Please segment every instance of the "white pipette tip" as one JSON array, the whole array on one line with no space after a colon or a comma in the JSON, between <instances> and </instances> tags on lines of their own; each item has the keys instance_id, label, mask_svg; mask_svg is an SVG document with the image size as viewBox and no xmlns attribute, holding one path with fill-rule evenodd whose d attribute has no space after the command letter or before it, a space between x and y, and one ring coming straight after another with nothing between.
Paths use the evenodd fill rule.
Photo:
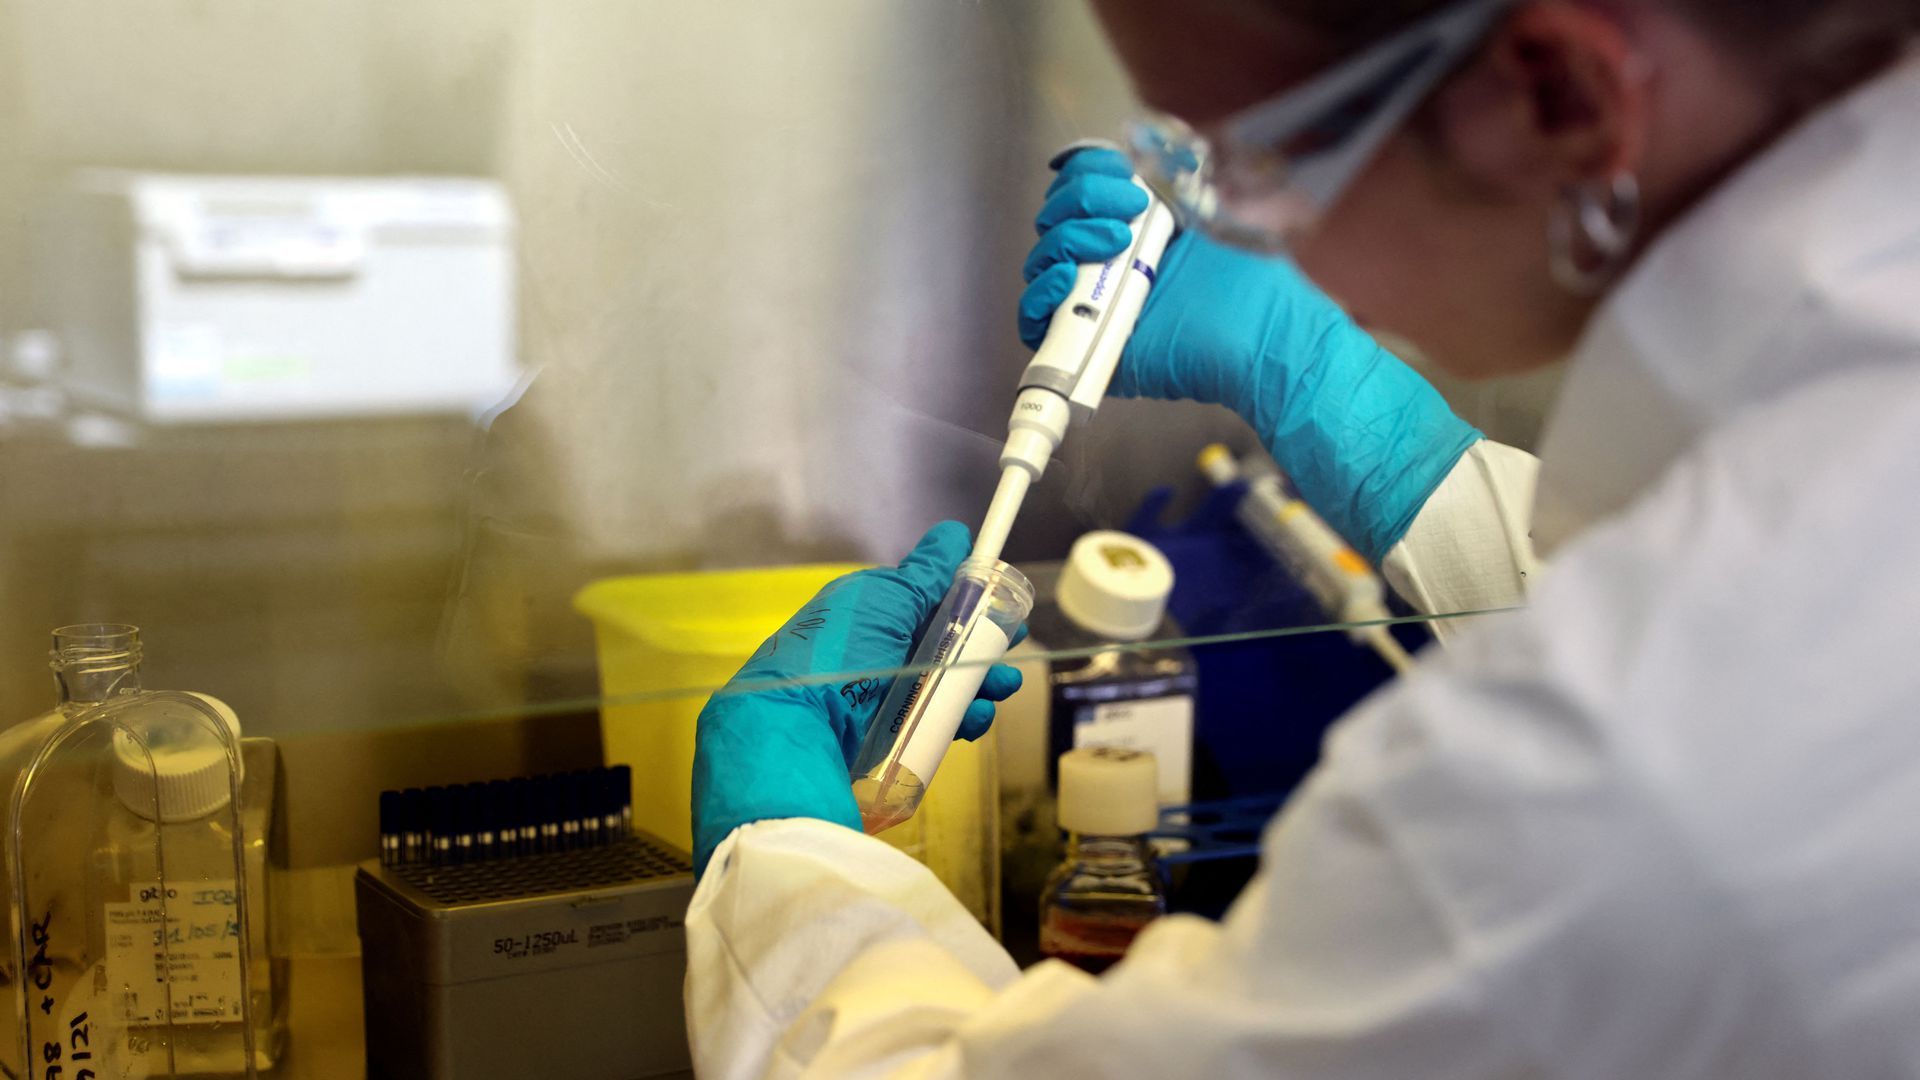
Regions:
<instances>
[{"instance_id":1,"label":"white pipette tip","mask_svg":"<svg viewBox=\"0 0 1920 1080\"><path fill-rule=\"evenodd\" d=\"M1004 548L1012 526L1033 479L1032 474L1022 467L1014 466L1004 469L986 515L978 532L972 554L974 558L999 560Z\"/></svg>"},{"instance_id":2,"label":"white pipette tip","mask_svg":"<svg viewBox=\"0 0 1920 1080\"><path fill-rule=\"evenodd\" d=\"M1412 670L1414 663L1413 658L1393 636L1387 626L1372 626L1363 632L1368 643L1381 658L1398 674L1404 674Z\"/></svg>"}]
</instances>

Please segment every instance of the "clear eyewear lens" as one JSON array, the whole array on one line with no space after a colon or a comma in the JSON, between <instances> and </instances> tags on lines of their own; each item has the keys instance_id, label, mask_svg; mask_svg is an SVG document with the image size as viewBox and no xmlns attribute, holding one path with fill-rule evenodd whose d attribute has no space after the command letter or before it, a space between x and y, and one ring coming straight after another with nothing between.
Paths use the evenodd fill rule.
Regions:
<instances>
[{"instance_id":1,"label":"clear eyewear lens","mask_svg":"<svg viewBox=\"0 0 1920 1080\"><path fill-rule=\"evenodd\" d=\"M1155 113L1138 118L1128 126L1126 148L1137 175L1159 198L1173 209L1183 227L1190 227L1210 216L1200 202L1210 192L1209 151L1205 140L1179 119L1170 115Z\"/></svg>"},{"instance_id":2,"label":"clear eyewear lens","mask_svg":"<svg viewBox=\"0 0 1920 1080\"><path fill-rule=\"evenodd\" d=\"M1227 245L1265 253L1281 253L1311 225L1317 215L1314 206L1287 187L1287 161L1279 154L1224 154L1180 119L1166 114L1148 114L1130 125L1127 146L1137 174L1174 212L1182 227L1196 230Z\"/></svg>"},{"instance_id":3,"label":"clear eyewear lens","mask_svg":"<svg viewBox=\"0 0 1920 1080\"><path fill-rule=\"evenodd\" d=\"M1256 252L1283 253L1312 227L1440 80L1481 42L1513 0L1460 0L1291 91L1228 119L1211 140L1171 115L1148 115L1130 126L1128 144L1138 175L1175 211L1182 223L1224 243Z\"/></svg>"}]
</instances>

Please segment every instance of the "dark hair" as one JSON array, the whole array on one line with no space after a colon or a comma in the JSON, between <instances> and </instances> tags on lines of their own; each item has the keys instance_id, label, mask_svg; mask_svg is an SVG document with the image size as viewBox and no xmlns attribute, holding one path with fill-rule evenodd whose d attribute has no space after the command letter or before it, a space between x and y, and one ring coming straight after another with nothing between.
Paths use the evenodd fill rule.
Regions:
<instances>
[{"instance_id":1,"label":"dark hair","mask_svg":"<svg viewBox=\"0 0 1920 1080\"><path fill-rule=\"evenodd\" d=\"M1920 34L1920 0L1666 0L1746 57L1759 75L1775 83L1781 106L1790 113L1801 111L1840 94L1898 59Z\"/></svg>"},{"instance_id":2,"label":"dark hair","mask_svg":"<svg viewBox=\"0 0 1920 1080\"><path fill-rule=\"evenodd\" d=\"M1792 113L1833 97L1897 59L1920 33L1920 0L1638 0L1643 3L1668 5L1729 45L1761 79L1778 88L1783 109ZM1344 49L1362 45L1443 6L1451 0L1263 0L1278 11L1313 26Z\"/></svg>"}]
</instances>

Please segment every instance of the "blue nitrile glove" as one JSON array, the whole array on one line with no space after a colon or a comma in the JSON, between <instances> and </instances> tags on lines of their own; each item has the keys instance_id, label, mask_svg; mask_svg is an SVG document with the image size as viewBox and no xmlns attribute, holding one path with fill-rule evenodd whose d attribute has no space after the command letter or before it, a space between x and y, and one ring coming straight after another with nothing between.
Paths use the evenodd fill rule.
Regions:
<instances>
[{"instance_id":1,"label":"blue nitrile glove","mask_svg":"<svg viewBox=\"0 0 1920 1080\"><path fill-rule=\"evenodd\" d=\"M1380 346L1287 260L1237 251L1190 232L1177 237L1160 263L1157 278L1110 390L1115 396L1194 400L1227 406L1247 420L1308 502L1357 549L1376 564L1403 536L1428 498L1481 433L1459 418L1420 375ZM1127 222L1147 207L1146 195L1130 182L1131 164L1117 151L1093 148L1076 152L1063 163L1035 223L1041 236L1024 267L1028 283L1019 308L1022 339L1037 349L1052 315L1072 289L1078 263L1103 261L1123 252L1130 241Z\"/></svg>"},{"instance_id":2,"label":"blue nitrile glove","mask_svg":"<svg viewBox=\"0 0 1920 1080\"><path fill-rule=\"evenodd\" d=\"M851 792L850 765L892 680L884 677L858 677L846 682L816 680L836 673L879 672L905 665L917 634L938 607L972 544L968 530L954 521L934 526L898 567L859 571L831 582L769 638L729 684L709 700L698 719L692 786L692 815L696 873L702 873L715 848L735 828L754 821L794 817L816 818L859 830L863 825ZM989 730L996 703L1016 693L1022 682L1018 669L998 664L988 672L959 729L959 738L975 740Z\"/></svg>"}]
</instances>

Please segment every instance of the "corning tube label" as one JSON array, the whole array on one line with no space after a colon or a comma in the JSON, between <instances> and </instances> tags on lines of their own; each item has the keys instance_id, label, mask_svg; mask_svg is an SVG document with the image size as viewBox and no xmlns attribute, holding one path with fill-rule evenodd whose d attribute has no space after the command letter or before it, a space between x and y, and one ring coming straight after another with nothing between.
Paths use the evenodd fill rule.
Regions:
<instances>
[{"instance_id":1,"label":"corning tube label","mask_svg":"<svg viewBox=\"0 0 1920 1080\"><path fill-rule=\"evenodd\" d=\"M940 666L947 664L959 638L960 624L950 621L942 630L935 653L927 662L929 666L928 670L916 676L914 683L895 711L888 728L889 734L897 736L913 714L916 706L925 692L932 676L938 672Z\"/></svg>"},{"instance_id":2,"label":"corning tube label","mask_svg":"<svg viewBox=\"0 0 1920 1080\"><path fill-rule=\"evenodd\" d=\"M900 762L918 778L929 783L957 733L967 707L974 699L992 663L1005 656L1010 641L995 623L983 618L960 650L955 667L947 668L935 688L909 744L901 751ZM919 675L913 698L923 693L927 679L941 669L934 669Z\"/></svg>"}]
</instances>

